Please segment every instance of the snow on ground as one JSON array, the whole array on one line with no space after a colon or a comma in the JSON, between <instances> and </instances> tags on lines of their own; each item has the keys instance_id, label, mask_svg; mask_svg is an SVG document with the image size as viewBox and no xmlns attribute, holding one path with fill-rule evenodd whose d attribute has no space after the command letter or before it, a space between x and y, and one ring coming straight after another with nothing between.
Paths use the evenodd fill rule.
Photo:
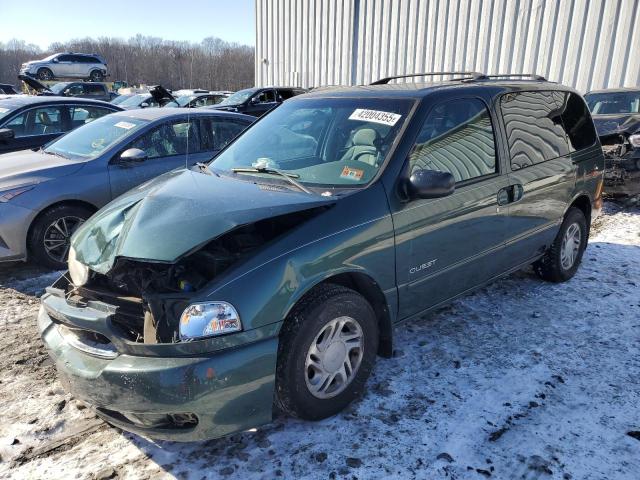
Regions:
<instances>
[{"instance_id":1,"label":"snow on ground","mask_svg":"<svg viewBox=\"0 0 640 480\"><path fill-rule=\"evenodd\" d=\"M599 219L581 267L573 281L558 285L541 282L529 271L516 273L421 319L397 326L394 359L379 359L364 398L334 418L315 423L282 418L256 430L221 440L187 444L156 442L122 432L96 420L92 412L63 392L36 329L37 294L57 276L23 265L0 266L0 325L4 332L0 340L0 477L13 478L314 478L411 478L638 479L640 470L640 433L640 415L640 209L623 209L607 203L606 215ZM66 438L60 445L50 442Z\"/></svg>"}]
</instances>

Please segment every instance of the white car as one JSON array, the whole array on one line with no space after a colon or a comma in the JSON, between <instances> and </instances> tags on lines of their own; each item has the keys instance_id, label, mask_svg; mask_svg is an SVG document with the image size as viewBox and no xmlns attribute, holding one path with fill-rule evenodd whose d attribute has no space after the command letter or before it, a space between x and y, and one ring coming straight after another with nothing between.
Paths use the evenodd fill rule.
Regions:
<instances>
[{"instance_id":1,"label":"white car","mask_svg":"<svg viewBox=\"0 0 640 480\"><path fill-rule=\"evenodd\" d=\"M41 60L31 61L22 64L19 74L29 76L43 80L52 80L56 78L75 78L86 79L97 82L103 81L107 75L107 65L104 59L98 54L90 54L72 53L68 52L54 54Z\"/></svg>"}]
</instances>

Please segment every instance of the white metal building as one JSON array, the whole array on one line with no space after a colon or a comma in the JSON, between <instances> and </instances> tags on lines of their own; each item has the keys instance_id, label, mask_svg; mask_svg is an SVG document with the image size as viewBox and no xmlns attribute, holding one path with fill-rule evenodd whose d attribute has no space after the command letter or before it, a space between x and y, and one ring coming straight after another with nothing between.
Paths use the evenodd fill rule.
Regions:
<instances>
[{"instance_id":1,"label":"white metal building","mask_svg":"<svg viewBox=\"0 0 640 480\"><path fill-rule=\"evenodd\" d=\"M583 92L599 88L640 85L640 0L256 0L256 85L286 85L307 87L326 85L365 84L388 75L420 72L462 70L479 71L490 74L535 72L549 79L573 86Z\"/></svg>"}]
</instances>

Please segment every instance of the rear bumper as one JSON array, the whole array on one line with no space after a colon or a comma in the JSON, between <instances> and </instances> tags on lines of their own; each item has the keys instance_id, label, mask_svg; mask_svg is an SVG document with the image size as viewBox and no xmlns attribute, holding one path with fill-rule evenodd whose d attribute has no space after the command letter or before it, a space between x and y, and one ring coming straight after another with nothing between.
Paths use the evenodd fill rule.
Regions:
<instances>
[{"instance_id":1,"label":"rear bumper","mask_svg":"<svg viewBox=\"0 0 640 480\"><path fill-rule=\"evenodd\" d=\"M103 358L78 349L69 342L43 306L38 315L38 323L42 338L55 363L64 387L77 398L95 407L97 412L109 422L125 430L155 438L176 441L193 441L220 437L271 422L272 416L276 359L278 340L276 336L238 347L194 356L139 356L121 353L114 358ZM184 417L195 421L182 425ZM45 294L43 304L48 300Z\"/></svg>"},{"instance_id":2,"label":"rear bumper","mask_svg":"<svg viewBox=\"0 0 640 480\"><path fill-rule=\"evenodd\" d=\"M26 249L28 228L36 214L35 211L6 202L8 203L0 203L0 262L26 259L27 253Z\"/></svg>"}]
</instances>

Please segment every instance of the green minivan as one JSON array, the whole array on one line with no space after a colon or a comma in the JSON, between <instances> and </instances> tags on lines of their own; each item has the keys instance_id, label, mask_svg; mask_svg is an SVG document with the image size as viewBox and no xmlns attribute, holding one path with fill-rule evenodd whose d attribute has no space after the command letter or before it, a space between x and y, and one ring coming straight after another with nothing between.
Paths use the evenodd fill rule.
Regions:
<instances>
[{"instance_id":1,"label":"green minivan","mask_svg":"<svg viewBox=\"0 0 640 480\"><path fill-rule=\"evenodd\" d=\"M151 437L185 441L219 437L270 422L275 408L302 419L317 420L337 413L361 394L377 357L391 355L394 324L418 316L495 279L531 264L542 279L555 282L568 281L576 272L588 240L590 224L601 208L603 155L587 106L575 90L535 77L460 73L443 82L401 83L390 77L368 86L320 89L292 98L255 123L210 162L164 174L124 194L100 210L77 230L72 240L67 273L45 291L38 320L42 337L68 390L115 426Z\"/></svg>"}]
</instances>

